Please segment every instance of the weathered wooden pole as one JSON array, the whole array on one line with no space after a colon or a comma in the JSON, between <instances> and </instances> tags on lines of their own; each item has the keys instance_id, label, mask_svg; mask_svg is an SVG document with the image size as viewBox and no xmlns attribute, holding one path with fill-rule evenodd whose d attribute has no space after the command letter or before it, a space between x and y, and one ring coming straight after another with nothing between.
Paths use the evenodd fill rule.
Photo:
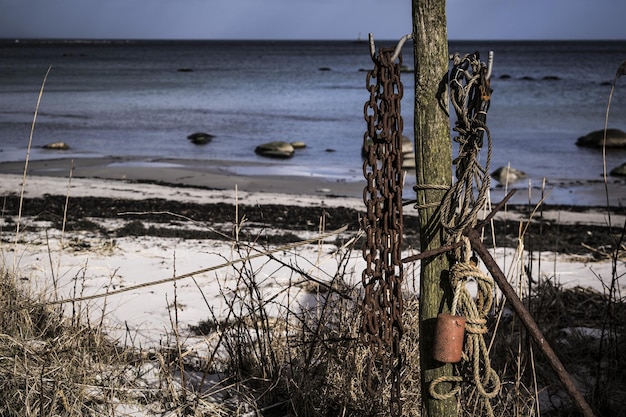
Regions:
<instances>
[{"instance_id":1,"label":"weathered wooden pole","mask_svg":"<svg viewBox=\"0 0 626 417\"><path fill-rule=\"evenodd\" d=\"M434 250L443 245L442 232L437 216L437 208L452 180L452 154L447 99L441 100L447 80L449 62L445 0L412 0L415 80L415 109L414 126L415 136L417 205L419 209L421 244L421 251ZM422 393L422 417L456 417L457 405L455 397L445 400L433 399L429 394L429 387L432 381L438 377L452 375L452 365L439 363L432 358L432 349L436 317L441 312L446 312L449 308L444 299L452 300L442 277L450 269L446 254L422 260L420 291L420 350ZM441 385L442 389L450 388Z\"/></svg>"}]
</instances>

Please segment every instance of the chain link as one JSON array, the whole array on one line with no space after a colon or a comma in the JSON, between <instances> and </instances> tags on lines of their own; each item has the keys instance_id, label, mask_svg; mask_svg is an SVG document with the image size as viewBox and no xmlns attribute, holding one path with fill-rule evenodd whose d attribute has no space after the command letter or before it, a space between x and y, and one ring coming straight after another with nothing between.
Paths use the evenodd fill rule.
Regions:
<instances>
[{"instance_id":1,"label":"chain link","mask_svg":"<svg viewBox=\"0 0 626 417\"><path fill-rule=\"evenodd\" d=\"M391 416L401 416L400 385L400 372L402 368L402 355L400 347L400 340L404 332L402 321L403 302L401 285L403 276L401 255L403 226L402 215L402 193L403 181L401 139L404 122L400 114L403 89L400 79L401 54L395 63L392 59L395 50L383 47L377 55L373 55L374 69L367 73L366 86L371 98L364 104L364 116L368 127L363 138L363 148L365 152L363 171L367 184L362 193L367 212L362 219L362 227L367 238L362 251L366 266L362 273L362 280L365 290L361 328L362 339L370 346L370 360L367 375L367 385L370 392L380 392L389 372L391 379Z\"/></svg>"}]
</instances>

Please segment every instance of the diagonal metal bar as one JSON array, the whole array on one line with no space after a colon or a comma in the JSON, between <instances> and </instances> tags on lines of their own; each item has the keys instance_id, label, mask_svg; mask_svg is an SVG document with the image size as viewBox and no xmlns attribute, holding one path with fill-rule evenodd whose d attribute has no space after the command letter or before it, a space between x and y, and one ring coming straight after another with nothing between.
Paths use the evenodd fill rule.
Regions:
<instances>
[{"instance_id":1,"label":"diagonal metal bar","mask_svg":"<svg viewBox=\"0 0 626 417\"><path fill-rule=\"evenodd\" d=\"M581 393L577 388L573 380L552 348L545 338L531 314L522 302L511 285L508 282L504 274L483 243L477 229L470 228L465 231L465 235L468 237L475 252L481 258L487 269L497 283L506 298L535 342L543 353L565 389L581 413L586 417L595 417L592 410Z\"/></svg>"},{"instance_id":2,"label":"diagonal metal bar","mask_svg":"<svg viewBox=\"0 0 626 417\"><path fill-rule=\"evenodd\" d=\"M435 249L425 251L418 254L403 258L401 263L406 263L433 257L452 250L456 249L464 244L461 240L453 244L445 245ZM486 218L479 223L475 228L480 229L486 225L504 206L517 191L513 189L504 197L502 201L497 204Z\"/></svg>"}]
</instances>

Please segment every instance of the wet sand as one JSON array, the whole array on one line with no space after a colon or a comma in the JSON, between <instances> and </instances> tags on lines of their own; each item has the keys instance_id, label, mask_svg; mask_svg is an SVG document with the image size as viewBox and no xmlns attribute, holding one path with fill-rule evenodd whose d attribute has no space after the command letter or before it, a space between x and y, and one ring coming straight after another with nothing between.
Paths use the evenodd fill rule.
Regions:
<instances>
[{"instance_id":1,"label":"wet sand","mask_svg":"<svg viewBox=\"0 0 626 417\"><path fill-rule=\"evenodd\" d=\"M276 171L280 163L252 163L211 160L203 161L195 160L116 158L103 158L55 159L30 161L27 170L29 176L69 177L71 172L72 178L94 178L197 187L218 190L234 190L236 186L239 190L251 192L320 195L328 194L349 197L362 197L364 183L358 177L353 180L337 179L297 175L271 175L266 173ZM24 171L24 162L0 162L0 174L11 174L22 175ZM242 175L238 171L252 172L252 175Z\"/></svg>"},{"instance_id":2,"label":"wet sand","mask_svg":"<svg viewBox=\"0 0 626 417\"><path fill-rule=\"evenodd\" d=\"M202 188L214 190L234 190L236 186L241 191L250 192L349 197L362 199L365 182L359 166L350 178L339 178L305 175L295 167L282 164L278 161L252 162L213 160L150 159L127 157L65 158L29 161L27 175L69 178L71 173L72 178L95 178ZM617 208L626 206L626 179L608 176L606 185L601 177L591 181L574 181L563 179L548 180L545 184L520 182L505 188L492 180L491 201L498 202L513 188L519 190L510 203L521 204L536 204L544 198L547 205L601 207L611 206ZM24 161L0 163L0 174L24 175ZM415 198L412 186L415 182L414 176L408 172L404 192L405 201Z\"/></svg>"}]
</instances>

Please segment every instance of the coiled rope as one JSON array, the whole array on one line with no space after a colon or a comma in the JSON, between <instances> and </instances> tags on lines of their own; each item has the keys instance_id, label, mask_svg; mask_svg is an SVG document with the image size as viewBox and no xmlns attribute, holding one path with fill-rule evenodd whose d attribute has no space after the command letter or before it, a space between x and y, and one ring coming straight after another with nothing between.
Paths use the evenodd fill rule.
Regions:
<instances>
[{"instance_id":1,"label":"coiled rope","mask_svg":"<svg viewBox=\"0 0 626 417\"><path fill-rule=\"evenodd\" d=\"M464 236L464 261L456 263L450 270L450 284L454 290L454 296L451 310L453 314L465 317L467 338L463 355L463 360L471 369L471 381L479 393L484 399L485 408L489 416L493 416L493 411L489 400L498 395L501 385L499 377L492 367L484 337L488 331L486 318L490 311L493 304L493 297L495 284L493 278L483 272L478 268L476 259L472 257L470 241ZM460 384L466 379L461 376L443 376L432 381L428 391L435 398L440 400L451 398L460 392ZM466 285L471 280L477 284L477 294L474 300ZM443 383L451 383L456 386L448 392L443 392L437 387Z\"/></svg>"}]
</instances>

